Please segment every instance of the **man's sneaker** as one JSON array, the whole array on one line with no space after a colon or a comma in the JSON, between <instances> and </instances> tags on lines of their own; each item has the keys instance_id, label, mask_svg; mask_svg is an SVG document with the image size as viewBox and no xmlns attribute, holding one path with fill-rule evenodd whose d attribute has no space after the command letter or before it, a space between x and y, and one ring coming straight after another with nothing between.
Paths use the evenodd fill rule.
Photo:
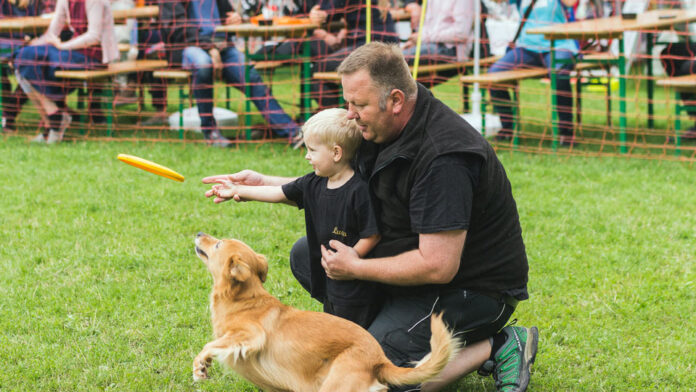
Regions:
<instances>
[{"instance_id":1,"label":"man's sneaker","mask_svg":"<svg viewBox=\"0 0 696 392\"><path fill-rule=\"evenodd\" d=\"M535 327L529 328L513 326L508 326L501 331L506 334L506 341L498 350L494 355L495 367L493 374L497 391L514 392L524 392L529 384L531 367L534 362L537 351L538 341L538 329Z\"/></svg>"},{"instance_id":2,"label":"man's sneaker","mask_svg":"<svg viewBox=\"0 0 696 392\"><path fill-rule=\"evenodd\" d=\"M35 137L31 139L31 142L34 143L46 143L46 136L41 132L39 132Z\"/></svg>"},{"instance_id":3,"label":"man's sneaker","mask_svg":"<svg viewBox=\"0 0 696 392\"><path fill-rule=\"evenodd\" d=\"M228 138L223 137L218 129L212 129L214 130L204 131L204 135L207 140L209 145L215 147L229 147L232 143Z\"/></svg>"}]
</instances>

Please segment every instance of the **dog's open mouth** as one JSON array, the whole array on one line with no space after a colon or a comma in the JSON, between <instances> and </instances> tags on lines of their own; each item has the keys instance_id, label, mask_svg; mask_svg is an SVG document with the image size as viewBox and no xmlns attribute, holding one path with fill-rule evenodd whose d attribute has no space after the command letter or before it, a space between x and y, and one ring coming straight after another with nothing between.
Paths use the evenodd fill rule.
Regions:
<instances>
[{"instance_id":1,"label":"dog's open mouth","mask_svg":"<svg viewBox=\"0 0 696 392\"><path fill-rule=\"evenodd\" d=\"M207 260L208 256L202 249L200 249L197 245L195 248L196 253L200 256L202 256L206 258Z\"/></svg>"}]
</instances>

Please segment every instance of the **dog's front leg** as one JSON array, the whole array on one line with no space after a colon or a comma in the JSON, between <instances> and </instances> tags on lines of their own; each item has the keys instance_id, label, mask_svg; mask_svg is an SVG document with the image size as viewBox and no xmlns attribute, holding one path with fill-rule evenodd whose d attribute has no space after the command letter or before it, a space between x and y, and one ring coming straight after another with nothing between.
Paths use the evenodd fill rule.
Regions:
<instances>
[{"instance_id":1,"label":"dog's front leg","mask_svg":"<svg viewBox=\"0 0 696 392\"><path fill-rule=\"evenodd\" d=\"M213 357L219 360L232 356L235 362L240 358L244 358L251 353L256 353L265 346L266 336L262 328L247 326L247 328L228 333L217 339L206 344L202 350L194 360L193 365L193 375L194 381L208 378L207 369L211 364Z\"/></svg>"},{"instance_id":2,"label":"dog's front leg","mask_svg":"<svg viewBox=\"0 0 696 392\"><path fill-rule=\"evenodd\" d=\"M217 351L227 348L235 343L231 336L227 335L206 344L200 353L196 357L193 362L193 377L194 381L199 381L208 378L207 368L211 365L213 357Z\"/></svg>"}]
</instances>

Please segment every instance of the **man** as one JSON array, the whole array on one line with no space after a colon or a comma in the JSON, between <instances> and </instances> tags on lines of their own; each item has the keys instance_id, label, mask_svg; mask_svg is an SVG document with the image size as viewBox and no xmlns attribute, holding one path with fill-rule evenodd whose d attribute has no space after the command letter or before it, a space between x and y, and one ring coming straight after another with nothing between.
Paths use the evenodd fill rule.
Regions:
<instances>
[{"instance_id":1,"label":"man","mask_svg":"<svg viewBox=\"0 0 696 392\"><path fill-rule=\"evenodd\" d=\"M378 220L383 239L364 260L348 247L332 240L329 244L332 249L322 249L322 264L328 276L335 280L358 279L380 282L384 288L384 304L368 330L379 341L389 358L398 365L406 365L421 359L428 352L430 333L428 320L433 313L444 312L444 319L466 346L445 369L437 381L422 386L424 391L435 391L477 369L483 374L493 373L497 389L503 391L522 391L526 389L537 350L538 333L536 328L504 327L519 301L528 298L526 287L528 267L517 210L505 172L494 151L480 134L421 85L414 81L398 46L374 42L359 48L346 58L338 69L350 116L358 123L364 140L355 170L369 180L370 189L378 202ZM309 259L306 240L301 239L293 247L290 260L293 273L304 287L308 287ZM204 178L205 183L230 181L254 185L281 183L290 180L244 171L237 174Z\"/></svg>"},{"instance_id":2,"label":"man","mask_svg":"<svg viewBox=\"0 0 696 392\"><path fill-rule=\"evenodd\" d=\"M244 55L235 48L228 34L215 32L215 26L222 24L239 24L242 20L240 15L233 10L228 0L184 0L180 1L160 1L160 31L168 52L170 64L192 70L193 84L193 94L196 99L204 136L215 146L225 147L230 143L220 134L213 116L213 94L214 76L221 73L225 81L242 90L247 82L251 87L251 99L261 113L272 126L274 136L291 139L297 132L299 127L283 110L264 84L256 69L251 69L248 80L244 80Z\"/></svg>"}]
</instances>

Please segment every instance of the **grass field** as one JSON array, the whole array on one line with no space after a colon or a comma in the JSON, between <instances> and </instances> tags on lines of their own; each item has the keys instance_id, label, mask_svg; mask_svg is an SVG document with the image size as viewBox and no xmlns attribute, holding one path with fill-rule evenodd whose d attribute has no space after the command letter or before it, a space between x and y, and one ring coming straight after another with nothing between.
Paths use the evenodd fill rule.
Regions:
<instances>
[{"instance_id":1,"label":"grass field","mask_svg":"<svg viewBox=\"0 0 696 392\"><path fill-rule=\"evenodd\" d=\"M7 138L0 142L0 183L3 196L0 208L0 358L6 369L0 373L0 391L254 391L253 387L214 365L210 381L194 384L191 377L191 361L212 335L207 306L211 280L203 264L193 254L193 237L200 230L217 236L239 238L269 257L270 269L266 289L286 303L304 309L320 309L291 277L287 258L291 245L304 231L301 211L286 206L252 203L215 205L204 197L203 176L249 168L278 175L299 175L309 171L302 152L277 145L251 146L223 150L188 144L78 142L48 147L31 145L18 138ZM696 385L696 283L696 200L693 196L696 170L685 163L607 158L577 158L506 153L501 154L517 200L530 262L530 300L522 303L515 314L519 325L538 325L542 341L529 391L689 391ZM146 173L115 160L118 153L131 153L169 166L188 177L183 184ZM470 375L449 391L494 391L492 380Z\"/></svg>"}]
</instances>

